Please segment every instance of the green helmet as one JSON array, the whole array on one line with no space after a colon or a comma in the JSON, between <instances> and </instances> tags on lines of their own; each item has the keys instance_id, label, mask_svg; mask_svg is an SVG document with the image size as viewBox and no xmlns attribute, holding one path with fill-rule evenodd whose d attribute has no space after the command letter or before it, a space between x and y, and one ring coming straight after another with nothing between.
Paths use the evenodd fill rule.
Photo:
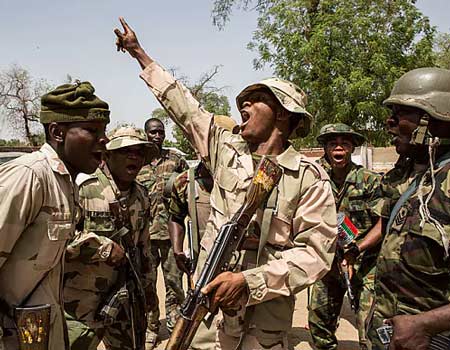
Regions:
<instances>
[{"instance_id":1,"label":"green helmet","mask_svg":"<svg viewBox=\"0 0 450 350\"><path fill-rule=\"evenodd\" d=\"M444 121L450 121L450 70L438 68L418 68L410 71L401 76L394 86L389 97L382 103L388 107L394 104L415 107L425 111L432 117Z\"/></svg>"},{"instance_id":2,"label":"green helmet","mask_svg":"<svg viewBox=\"0 0 450 350\"><path fill-rule=\"evenodd\" d=\"M347 135L352 137L353 142L356 147L361 145L365 142L365 137L361 134L355 131L349 126L345 124L341 123L336 123L334 124L330 124L324 125L320 130L318 138L317 136L317 141L324 146L328 140L336 136L341 135Z\"/></svg>"},{"instance_id":3,"label":"green helmet","mask_svg":"<svg viewBox=\"0 0 450 350\"><path fill-rule=\"evenodd\" d=\"M106 148L108 151L117 150L117 149L131 146L136 145L152 145L147 139L146 135L142 129L137 128L129 126L121 126L111 131L108 135L110 141L106 144Z\"/></svg>"},{"instance_id":4,"label":"green helmet","mask_svg":"<svg viewBox=\"0 0 450 350\"><path fill-rule=\"evenodd\" d=\"M255 84L250 85L240 92L236 99L238 109L240 109L246 97L252 92L263 89L269 89L285 109L290 112L304 115L303 122L301 121L295 130L292 131L290 138L305 137L310 131L313 120L313 116L306 110L307 98L306 94L296 85L289 81L274 77L263 80Z\"/></svg>"}]
</instances>

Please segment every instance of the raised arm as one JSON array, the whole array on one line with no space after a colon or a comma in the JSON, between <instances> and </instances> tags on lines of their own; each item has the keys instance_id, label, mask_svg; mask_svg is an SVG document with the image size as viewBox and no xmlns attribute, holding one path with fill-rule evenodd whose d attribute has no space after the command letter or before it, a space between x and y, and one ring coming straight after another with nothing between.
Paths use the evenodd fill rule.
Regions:
<instances>
[{"instance_id":1,"label":"raised arm","mask_svg":"<svg viewBox=\"0 0 450 350\"><path fill-rule=\"evenodd\" d=\"M208 166L214 173L214 161L222 148L223 144L220 140L221 136L225 129L217 127L213 124L212 118L212 114L204 110L186 87L146 54L146 53L139 43L135 33L128 25L123 18L120 18L123 28L123 33L118 29L113 30L118 38L116 43L118 50L125 51L137 60L144 71L141 73L141 77L146 83L154 95L167 112L171 118L181 129L191 144L208 164Z\"/></svg>"}]
</instances>

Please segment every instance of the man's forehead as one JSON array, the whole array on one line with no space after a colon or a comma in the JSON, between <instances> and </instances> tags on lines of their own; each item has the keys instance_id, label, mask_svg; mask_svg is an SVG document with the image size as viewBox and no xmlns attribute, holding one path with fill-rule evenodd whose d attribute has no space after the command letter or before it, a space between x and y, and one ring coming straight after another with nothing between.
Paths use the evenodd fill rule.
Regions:
<instances>
[{"instance_id":1,"label":"man's forehead","mask_svg":"<svg viewBox=\"0 0 450 350\"><path fill-rule=\"evenodd\" d=\"M345 134L334 134L336 135L331 135L328 137L326 142L329 143L329 142L344 141L348 141L353 143L353 138L351 135Z\"/></svg>"},{"instance_id":2,"label":"man's forehead","mask_svg":"<svg viewBox=\"0 0 450 350\"><path fill-rule=\"evenodd\" d=\"M164 130L164 124L162 122L158 121L150 121L148 125L147 130Z\"/></svg>"},{"instance_id":3,"label":"man's forehead","mask_svg":"<svg viewBox=\"0 0 450 350\"><path fill-rule=\"evenodd\" d=\"M79 121L77 122L72 122L62 123L58 123L59 125L64 126L69 128L80 127L91 127L102 128L106 128L107 123L104 121Z\"/></svg>"}]
</instances>

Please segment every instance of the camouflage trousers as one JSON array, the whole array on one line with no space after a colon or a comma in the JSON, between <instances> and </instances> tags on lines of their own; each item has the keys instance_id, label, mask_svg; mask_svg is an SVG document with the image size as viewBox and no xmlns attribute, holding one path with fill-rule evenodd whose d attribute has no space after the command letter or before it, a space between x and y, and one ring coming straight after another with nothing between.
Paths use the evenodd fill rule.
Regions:
<instances>
[{"instance_id":1,"label":"camouflage trousers","mask_svg":"<svg viewBox=\"0 0 450 350\"><path fill-rule=\"evenodd\" d=\"M166 322L169 332L171 332L176 322L179 305L184 301L184 292L182 286L182 273L177 267L170 240L151 240L151 247L150 261L151 265L151 278L150 285L147 289L148 291L147 300L149 304L148 321L148 327L149 331L157 333L160 325L159 318L160 318L159 303L156 286L157 278L157 266L161 264L166 292L165 299Z\"/></svg>"},{"instance_id":2,"label":"camouflage trousers","mask_svg":"<svg viewBox=\"0 0 450 350\"><path fill-rule=\"evenodd\" d=\"M346 289L341 277L336 258L331 269L325 277L315 283L312 289L309 307L308 321L313 342L316 348L320 350L336 350L338 346L336 335L335 336ZM364 265L364 263L359 266L355 265L356 272L351 281L354 296L357 307L356 314L356 325L358 332L360 348L364 350L371 349L370 341L368 340L365 329L365 322L369 314L374 294L374 289L375 267L371 264Z\"/></svg>"},{"instance_id":3,"label":"camouflage trousers","mask_svg":"<svg viewBox=\"0 0 450 350\"><path fill-rule=\"evenodd\" d=\"M123 349L128 350L133 350L132 336L131 329L131 323L123 322L113 324L104 328L91 328L84 323L77 320L70 315L66 313L66 319L68 328L69 338L70 350L96 350L102 340L107 350L118 350Z\"/></svg>"},{"instance_id":4,"label":"camouflage trousers","mask_svg":"<svg viewBox=\"0 0 450 350\"><path fill-rule=\"evenodd\" d=\"M367 333L372 345L372 350L385 350L386 346L382 343L378 336L376 329L386 324L384 324L384 320L390 317L382 315L380 312L378 312L375 307L375 310L373 314L370 318L368 322L368 331Z\"/></svg>"}]
</instances>

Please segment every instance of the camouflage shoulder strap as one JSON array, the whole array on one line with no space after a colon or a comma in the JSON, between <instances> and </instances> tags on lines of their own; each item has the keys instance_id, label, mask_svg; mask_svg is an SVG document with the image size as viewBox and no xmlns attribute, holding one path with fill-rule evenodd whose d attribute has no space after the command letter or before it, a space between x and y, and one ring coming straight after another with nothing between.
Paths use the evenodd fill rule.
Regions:
<instances>
[{"instance_id":1,"label":"camouflage shoulder strap","mask_svg":"<svg viewBox=\"0 0 450 350\"><path fill-rule=\"evenodd\" d=\"M192 246L193 244L192 250L195 256L190 258L195 260L199 253L199 238L198 219L196 201L195 178L195 168L193 167L188 170L188 201L189 215L191 219L191 224Z\"/></svg>"}]
</instances>

